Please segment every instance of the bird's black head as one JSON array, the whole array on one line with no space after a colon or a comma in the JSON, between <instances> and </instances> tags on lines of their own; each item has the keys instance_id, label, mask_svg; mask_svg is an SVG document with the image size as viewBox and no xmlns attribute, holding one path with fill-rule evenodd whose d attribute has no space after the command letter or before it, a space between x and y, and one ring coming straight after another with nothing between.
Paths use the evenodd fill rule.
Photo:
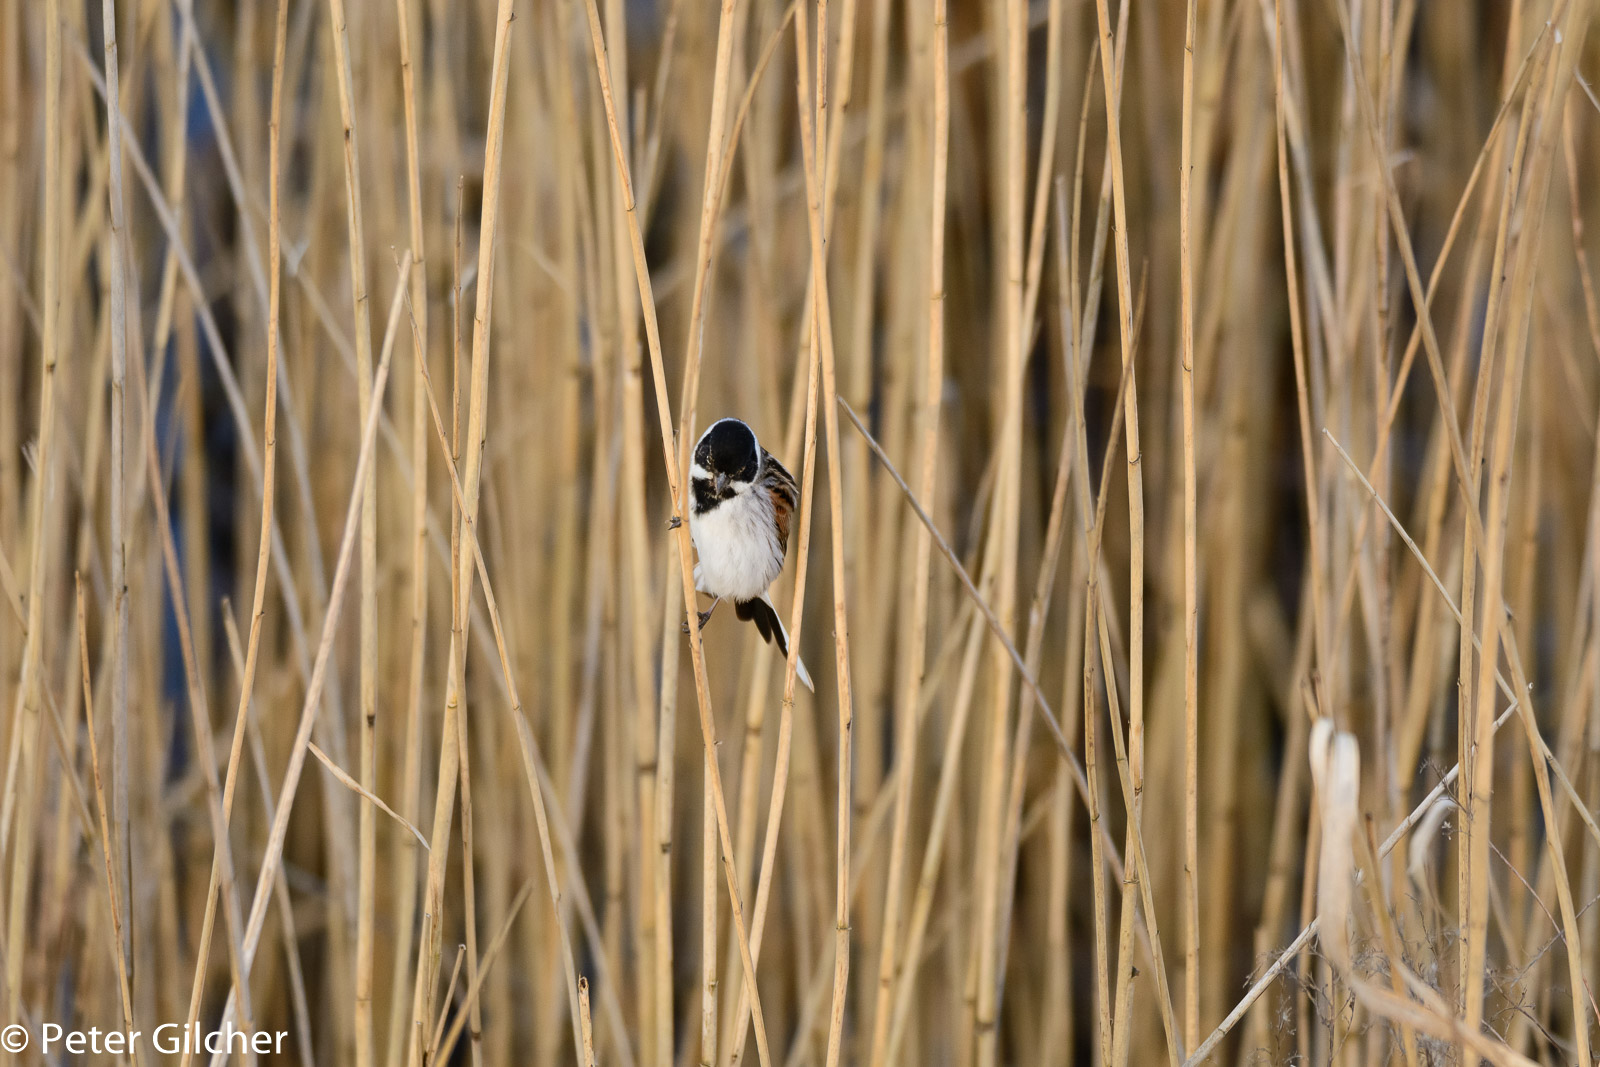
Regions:
<instances>
[{"instance_id":1,"label":"bird's black head","mask_svg":"<svg viewBox=\"0 0 1600 1067\"><path fill-rule=\"evenodd\" d=\"M716 502L732 496L734 483L753 483L759 474L759 448L755 435L746 424L736 418L725 418L712 425L704 434L695 447L693 461L698 470L693 473L693 486L697 513L704 510Z\"/></svg>"},{"instance_id":2,"label":"bird's black head","mask_svg":"<svg viewBox=\"0 0 1600 1067\"><path fill-rule=\"evenodd\" d=\"M755 435L746 424L736 418L725 418L712 425L696 445L693 461L713 476L722 475L733 481L753 482L757 477L759 466L759 449Z\"/></svg>"}]
</instances>

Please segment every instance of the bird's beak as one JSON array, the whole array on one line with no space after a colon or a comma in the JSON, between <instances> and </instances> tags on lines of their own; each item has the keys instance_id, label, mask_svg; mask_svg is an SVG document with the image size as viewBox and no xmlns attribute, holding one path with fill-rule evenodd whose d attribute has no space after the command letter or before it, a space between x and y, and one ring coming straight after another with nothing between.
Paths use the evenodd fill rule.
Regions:
<instances>
[{"instance_id":1,"label":"bird's beak","mask_svg":"<svg viewBox=\"0 0 1600 1067\"><path fill-rule=\"evenodd\" d=\"M728 483L728 476L720 473L715 476L715 496L719 498L725 495Z\"/></svg>"}]
</instances>

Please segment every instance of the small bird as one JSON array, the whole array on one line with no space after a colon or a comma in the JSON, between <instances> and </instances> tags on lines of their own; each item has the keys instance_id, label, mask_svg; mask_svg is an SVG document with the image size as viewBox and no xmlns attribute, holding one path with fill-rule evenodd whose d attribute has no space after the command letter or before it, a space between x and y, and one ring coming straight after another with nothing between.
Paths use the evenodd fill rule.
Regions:
<instances>
[{"instance_id":1,"label":"small bird","mask_svg":"<svg viewBox=\"0 0 1600 1067\"><path fill-rule=\"evenodd\" d=\"M792 475L760 445L753 431L740 419L729 417L710 425L695 446L690 473L692 493L690 531L699 559L695 569L696 589L715 598L710 608L699 614L699 625L703 627L722 598L733 600L737 617L754 623L765 641L776 644L783 657L788 657L788 636L766 591L783 567L791 517L798 504L797 486ZM797 658L797 677L809 690L816 691L806 668Z\"/></svg>"}]
</instances>

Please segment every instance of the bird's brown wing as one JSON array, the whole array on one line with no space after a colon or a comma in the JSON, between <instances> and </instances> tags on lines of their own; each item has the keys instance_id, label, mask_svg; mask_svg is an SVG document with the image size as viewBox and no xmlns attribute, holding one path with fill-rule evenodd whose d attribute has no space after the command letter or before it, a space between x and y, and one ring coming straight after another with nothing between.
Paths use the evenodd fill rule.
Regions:
<instances>
[{"instance_id":1,"label":"bird's brown wing","mask_svg":"<svg viewBox=\"0 0 1600 1067\"><path fill-rule=\"evenodd\" d=\"M791 517L798 504L798 491L794 478L775 457L763 449L761 485L771 496L780 550L786 552Z\"/></svg>"}]
</instances>

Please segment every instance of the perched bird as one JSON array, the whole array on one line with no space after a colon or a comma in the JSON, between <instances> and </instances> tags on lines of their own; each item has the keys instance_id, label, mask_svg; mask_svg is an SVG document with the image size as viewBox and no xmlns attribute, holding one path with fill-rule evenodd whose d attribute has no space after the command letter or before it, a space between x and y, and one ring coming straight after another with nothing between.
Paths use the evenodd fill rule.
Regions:
<instances>
[{"instance_id":1,"label":"perched bird","mask_svg":"<svg viewBox=\"0 0 1600 1067\"><path fill-rule=\"evenodd\" d=\"M781 571L784 561L791 517L799 503L795 478L763 447L747 424L730 416L711 425L696 444L690 472L692 493L690 531L699 559L695 569L696 589L715 598L710 608L699 614L699 625L703 627L722 598L733 600L737 618L754 622L763 639L776 645L783 657L788 655L788 636L766 591ZM803 663L797 660L798 679L814 693L814 685Z\"/></svg>"}]
</instances>

